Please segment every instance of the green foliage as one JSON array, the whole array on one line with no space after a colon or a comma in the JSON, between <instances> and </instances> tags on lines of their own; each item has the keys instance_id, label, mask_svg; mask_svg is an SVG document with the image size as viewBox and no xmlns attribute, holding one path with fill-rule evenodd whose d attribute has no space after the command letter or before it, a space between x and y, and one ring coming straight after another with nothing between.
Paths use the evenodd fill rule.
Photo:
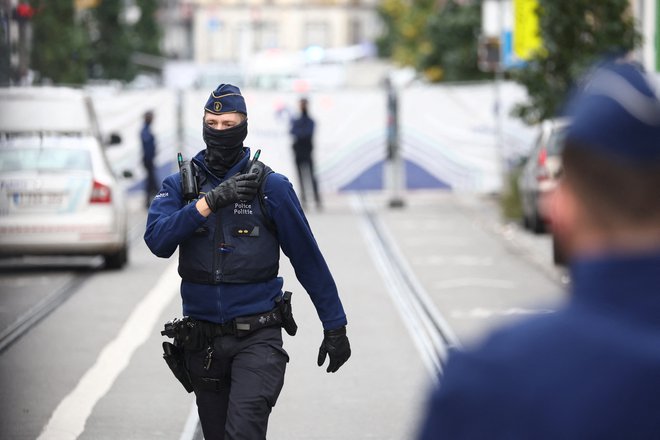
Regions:
<instances>
[{"instance_id":1,"label":"green foliage","mask_svg":"<svg viewBox=\"0 0 660 440\"><path fill-rule=\"evenodd\" d=\"M433 73L435 69L442 69L441 79L449 81L480 79L488 75L478 69L478 38L481 31L481 1L477 1L464 5L454 0L449 0L440 13L432 15L428 20L426 32L428 41L432 42L431 50L424 54L419 65L419 69L426 72L429 79L434 79Z\"/></svg>"},{"instance_id":2,"label":"green foliage","mask_svg":"<svg viewBox=\"0 0 660 440\"><path fill-rule=\"evenodd\" d=\"M634 28L633 19L628 10L629 0L573 0L569 1L539 0L539 24L543 47L523 69L512 73L512 77L528 89L529 102L517 105L513 113L528 123L532 124L557 115L575 82L595 60L604 55L629 51L639 43L640 37Z\"/></svg>"},{"instance_id":3,"label":"green foliage","mask_svg":"<svg viewBox=\"0 0 660 440\"><path fill-rule=\"evenodd\" d=\"M139 52L154 55L161 55L160 42L162 34L161 29L156 20L156 15L158 7L158 0L137 0L136 3L141 11L140 19L134 26L134 30L136 41L136 50Z\"/></svg>"},{"instance_id":4,"label":"green foliage","mask_svg":"<svg viewBox=\"0 0 660 440\"><path fill-rule=\"evenodd\" d=\"M83 84L87 78L88 65L91 55L89 38L83 22L74 20L74 6L72 0L50 0L36 5L37 11L32 21L34 45L31 56L31 68L39 72L42 79L47 78L57 83L76 84Z\"/></svg>"},{"instance_id":5,"label":"green foliage","mask_svg":"<svg viewBox=\"0 0 660 440\"><path fill-rule=\"evenodd\" d=\"M93 11L93 16L95 20L98 34L93 43L94 57L94 76L106 79L132 80L137 72L135 65L131 61L131 56L137 46L135 37L131 28L120 21L120 14L124 3L120 0L102 0Z\"/></svg>"},{"instance_id":6,"label":"green foliage","mask_svg":"<svg viewBox=\"0 0 660 440\"><path fill-rule=\"evenodd\" d=\"M122 13L125 3L121 0L100 0L97 7L80 12L75 12L73 0L31 0L37 11L32 21L33 33L33 47L31 61L31 68L37 71L42 79L47 78L58 84L83 84L90 78L116 79L130 81L137 74L137 68L131 60L134 51L155 55L160 55L159 44L162 32L156 20L156 12L158 8L158 0L136 0L137 5L141 10L140 20L133 27L122 20Z\"/></svg>"},{"instance_id":7,"label":"green foliage","mask_svg":"<svg viewBox=\"0 0 660 440\"><path fill-rule=\"evenodd\" d=\"M440 8L438 0L384 0L377 9L384 26L385 32L377 41L381 57L390 57L400 65L411 66L424 73L430 81L475 79L485 77L477 68L477 43L481 25L481 0L476 0L469 3L449 0Z\"/></svg>"},{"instance_id":8,"label":"green foliage","mask_svg":"<svg viewBox=\"0 0 660 440\"><path fill-rule=\"evenodd\" d=\"M510 170L506 175L506 181L501 195L499 199L500 207L503 217L507 220L520 221L523 217L521 194L520 193L517 181L522 172L522 166L518 166Z\"/></svg>"}]
</instances>

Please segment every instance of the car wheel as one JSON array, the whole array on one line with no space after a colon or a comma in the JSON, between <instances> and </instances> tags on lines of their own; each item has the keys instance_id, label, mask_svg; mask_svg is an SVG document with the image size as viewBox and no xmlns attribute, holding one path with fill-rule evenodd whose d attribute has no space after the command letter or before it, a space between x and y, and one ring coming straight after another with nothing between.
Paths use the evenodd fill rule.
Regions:
<instances>
[{"instance_id":1,"label":"car wheel","mask_svg":"<svg viewBox=\"0 0 660 440\"><path fill-rule=\"evenodd\" d=\"M552 241L553 261L555 265L561 266L565 266L567 262L566 263L566 258L563 251L557 242L557 241L553 236Z\"/></svg>"},{"instance_id":2,"label":"car wheel","mask_svg":"<svg viewBox=\"0 0 660 440\"><path fill-rule=\"evenodd\" d=\"M530 224L529 217L524 213L523 212L522 219L522 225L525 230L529 230L530 228Z\"/></svg>"},{"instance_id":3,"label":"car wheel","mask_svg":"<svg viewBox=\"0 0 660 440\"><path fill-rule=\"evenodd\" d=\"M541 217L538 213L538 212L533 214L531 219L529 220L530 228L534 233L539 234L544 233L546 229L544 221Z\"/></svg>"},{"instance_id":4,"label":"car wheel","mask_svg":"<svg viewBox=\"0 0 660 440\"><path fill-rule=\"evenodd\" d=\"M105 269L120 269L127 263L128 259L128 247L124 246L121 250L117 252L112 254L104 255Z\"/></svg>"}]
</instances>

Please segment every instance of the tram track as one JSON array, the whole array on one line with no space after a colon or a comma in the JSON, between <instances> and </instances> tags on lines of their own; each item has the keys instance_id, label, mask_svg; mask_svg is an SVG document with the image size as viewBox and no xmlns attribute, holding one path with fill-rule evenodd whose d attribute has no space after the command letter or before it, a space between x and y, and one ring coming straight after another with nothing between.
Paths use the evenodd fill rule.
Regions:
<instances>
[{"instance_id":1,"label":"tram track","mask_svg":"<svg viewBox=\"0 0 660 440\"><path fill-rule=\"evenodd\" d=\"M85 271L81 271L73 272L70 279L65 282L51 293L48 294L30 307L5 328L0 331L0 354L7 350L8 348L64 303L78 291L81 286L103 266L102 258L93 258L90 262ZM134 222L128 232L129 238L129 243L133 243L140 237L143 226L142 222Z\"/></svg>"},{"instance_id":2,"label":"tram track","mask_svg":"<svg viewBox=\"0 0 660 440\"><path fill-rule=\"evenodd\" d=\"M55 310L76 292L81 285L92 275L94 270L102 266L102 263L98 262L91 266L89 271L79 274L74 273L70 279L53 292L47 295L22 314L8 326L0 332L0 354L2 353L21 337L25 334L39 322Z\"/></svg>"},{"instance_id":3,"label":"tram track","mask_svg":"<svg viewBox=\"0 0 660 440\"><path fill-rule=\"evenodd\" d=\"M385 225L374 210L362 196L356 194L351 201L354 211L359 214L362 230L373 260L385 282L386 288L415 344L432 379L436 379L442 371L443 366L447 359L449 349L460 348L460 342L447 322L434 305L428 294L417 278Z\"/></svg>"}]
</instances>

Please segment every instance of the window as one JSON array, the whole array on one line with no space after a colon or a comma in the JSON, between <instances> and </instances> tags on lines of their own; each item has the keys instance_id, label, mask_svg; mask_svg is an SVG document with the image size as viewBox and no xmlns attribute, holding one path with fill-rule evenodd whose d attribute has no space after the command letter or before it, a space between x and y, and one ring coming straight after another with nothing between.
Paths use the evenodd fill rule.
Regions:
<instances>
[{"instance_id":1,"label":"window","mask_svg":"<svg viewBox=\"0 0 660 440\"><path fill-rule=\"evenodd\" d=\"M358 19L353 18L349 24L349 28L348 43L354 45L358 44L362 42L362 22Z\"/></svg>"},{"instance_id":2,"label":"window","mask_svg":"<svg viewBox=\"0 0 660 440\"><path fill-rule=\"evenodd\" d=\"M324 22L309 22L305 24L303 43L304 41L304 47L315 46L326 48L331 46L330 41L330 32L328 23Z\"/></svg>"},{"instance_id":3,"label":"window","mask_svg":"<svg viewBox=\"0 0 660 440\"><path fill-rule=\"evenodd\" d=\"M89 152L85 150L73 149L46 148L44 149L31 148L27 149L9 149L0 151L0 171L6 172L23 170L40 171L91 170L91 161Z\"/></svg>"}]
</instances>

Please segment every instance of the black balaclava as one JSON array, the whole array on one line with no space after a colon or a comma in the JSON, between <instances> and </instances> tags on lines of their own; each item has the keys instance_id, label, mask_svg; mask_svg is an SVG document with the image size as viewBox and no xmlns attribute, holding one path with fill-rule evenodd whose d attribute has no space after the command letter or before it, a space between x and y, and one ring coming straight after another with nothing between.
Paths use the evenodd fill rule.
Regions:
<instances>
[{"instance_id":1,"label":"black balaclava","mask_svg":"<svg viewBox=\"0 0 660 440\"><path fill-rule=\"evenodd\" d=\"M203 139L206 144L205 162L208 168L220 177L223 177L231 167L237 163L243 156L243 142L247 135L247 120L245 120L237 125L227 129L219 130L212 128L203 122Z\"/></svg>"}]
</instances>

